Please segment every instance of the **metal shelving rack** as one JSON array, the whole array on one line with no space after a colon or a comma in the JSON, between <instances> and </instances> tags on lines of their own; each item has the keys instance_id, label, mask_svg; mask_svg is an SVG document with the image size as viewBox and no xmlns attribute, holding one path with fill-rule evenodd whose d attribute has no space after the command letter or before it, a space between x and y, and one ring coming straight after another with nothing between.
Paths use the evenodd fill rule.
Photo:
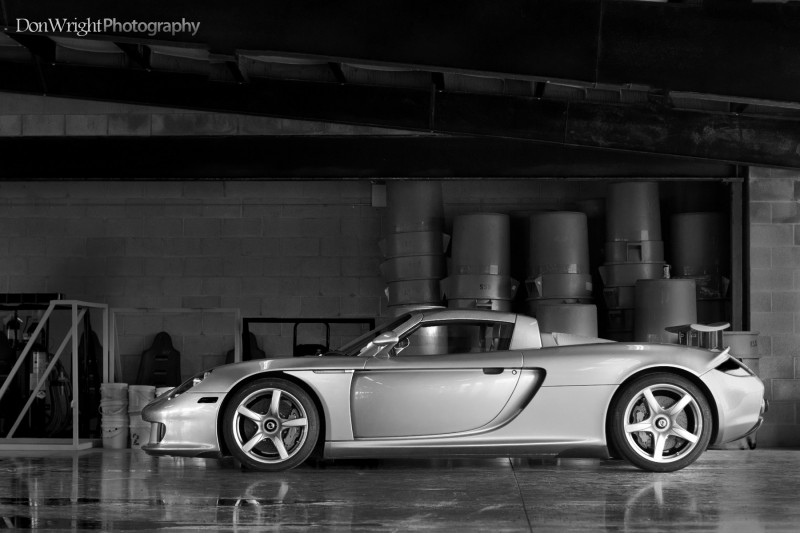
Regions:
<instances>
[{"instance_id":1,"label":"metal shelving rack","mask_svg":"<svg viewBox=\"0 0 800 533\"><path fill-rule=\"evenodd\" d=\"M79 432L79 370L78 358L79 342L78 328L85 314L91 309L99 309L103 311L102 324L102 340L103 382L109 381L109 316L108 305L74 300L51 300L48 305L38 325L0 388L0 401L5 394L30 353L36 340L44 329L49 318L57 308L68 308L71 312L71 327L35 387L6 438L0 438L0 451L23 450L83 450L99 445L100 439L79 439ZM72 353L71 377L73 396L71 403L72 413L72 438L14 438L14 433L27 413L38 393L55 367L64 350L71 341Z\"/></svg>"}]
</instances>

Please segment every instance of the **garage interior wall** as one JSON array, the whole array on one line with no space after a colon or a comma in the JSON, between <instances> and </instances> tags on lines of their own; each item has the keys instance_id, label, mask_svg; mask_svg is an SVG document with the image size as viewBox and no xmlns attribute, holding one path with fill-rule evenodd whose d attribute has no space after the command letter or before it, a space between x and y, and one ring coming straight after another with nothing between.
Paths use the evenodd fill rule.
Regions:
<instances>
[{"instance_id":1,"label":"garage interior wall","mask_svg":"<svg viewBox=\"0 0 800 533\"><path fill-rule=\"evenodd\" d=\"M764 426L759 431L759 441L781 446L797 446L800 442L800 432L798 408L800 404L800 206L800 173L796 170L784 170L765 168L751 168L749 189L750 207L750 239L751 329L761 332L758 340L760 349L759 374L766 384L766 396L770 403L770 409Z\"/></svg>"},{"instance_id":2,"label":"garage interior wall","mask_svg":"<svg viewBox=\"0 0 800 533\"><path fill-rule=\"evenodd\" d=\"M192 309L184 314L145 313L120 318L117 340L124 380L134 379L140 355L159 330L168 330L182 356L183 377L222 362L233 345L231 318L209 310L239 308L242 316L315 317L373 317L386 314L383 281L379 271L383 208L372 206L372 184L368 181L264 181L140 181L0 182L0 291L5 292L60 292L71 298L107 303L111 308ZM800 318L800 238L796 237L798 173L752 168L750 186L751 329L761 331L759 374L765 381L772 408L758 438L763 445L800 445L797 405L800 400ZM0 136L169 135L280 133L348 134L357 131L332 125L252 117L205 114L115 104L5 95L0 100ZM445 213L449 227L455 215L472 212L522 212L538 209L577 209L600 221L606 182L599 180L456 180L444 182ZM708 201L727 203L727 196L714 193L719 184L700 183L687 195L674 182L662 182L662 214L708 209ZM292 334L287 327L271 326L258 329L260 347L270 355L289 354ZM360 128L357 133L392 134ZM342 339L355 333L346 330L337 333Z\"/></svg>"}]
</instances>

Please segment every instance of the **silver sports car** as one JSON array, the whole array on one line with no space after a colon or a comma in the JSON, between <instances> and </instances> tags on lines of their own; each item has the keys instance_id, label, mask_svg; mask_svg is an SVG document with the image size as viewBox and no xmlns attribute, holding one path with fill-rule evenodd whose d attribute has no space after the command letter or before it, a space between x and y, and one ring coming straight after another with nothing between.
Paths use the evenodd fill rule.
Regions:
<instances>
[{"instance_id":1,"label":"silver sports car","mask_svg":"<svg viewBox=\"0 0 800 533\"><path fill-rule=\"evenodd\" d=\"M557 455L576 457L624 458L641 469L664 472L685 468L709 447L744 437L760 427L766 407L763 384L749 368L727 353L666 344L620 343L565 334L540 332L536 318L510 313L460 309L407 313L336 350L317 357L263 359L221 366L195 376L147 405L141 417L152 424L150 442L142 447L148 454L205 457L235 456L246 468L275 472L297 466L315 452L325 458L343 458L482 455Z\"/></svg>"}]
</instances>

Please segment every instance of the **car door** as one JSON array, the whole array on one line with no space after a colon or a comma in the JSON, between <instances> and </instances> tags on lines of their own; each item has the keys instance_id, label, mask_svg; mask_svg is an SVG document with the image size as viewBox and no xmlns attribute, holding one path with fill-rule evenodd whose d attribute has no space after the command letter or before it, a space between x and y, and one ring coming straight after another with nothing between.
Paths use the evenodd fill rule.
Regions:
<instances>
[{"instance_id":1,"label":"car door","mask_svg":"<svg viewBox=\"0 0 800 533\"><path fill-rule=\"evenodd\" d=\"M519 378L522 359L521 353L508 350L513 324L471 320L423 324L403 336L395 349L390 347L369 360L362 370L354 372L351 403L354 438L411 437L460 433L481 428L496 418L511 396Z\"/></svg>"}]
</instances>

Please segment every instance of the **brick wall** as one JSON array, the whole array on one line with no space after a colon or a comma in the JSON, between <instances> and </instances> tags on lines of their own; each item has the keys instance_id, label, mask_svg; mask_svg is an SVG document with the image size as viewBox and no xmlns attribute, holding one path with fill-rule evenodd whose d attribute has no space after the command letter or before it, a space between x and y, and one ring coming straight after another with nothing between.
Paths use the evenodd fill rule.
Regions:
<instances>
[{"instance_id":1,"label":"brick wall","mask_svg":"<svg viewBox=\"0 0 800 533\"><path fill-rule=\"evenodd\" d=\"M800 428L798 424L798 406L800 402L800 228L800 172L763 168L751 168L749 190L750 198L751 328L760 332L759 342L761 358L758 363L758 372L765 382L768 398L771 403L766 423L758 433L759 442L767 445L800 446Z\"/></svg>"}]
</instances>

